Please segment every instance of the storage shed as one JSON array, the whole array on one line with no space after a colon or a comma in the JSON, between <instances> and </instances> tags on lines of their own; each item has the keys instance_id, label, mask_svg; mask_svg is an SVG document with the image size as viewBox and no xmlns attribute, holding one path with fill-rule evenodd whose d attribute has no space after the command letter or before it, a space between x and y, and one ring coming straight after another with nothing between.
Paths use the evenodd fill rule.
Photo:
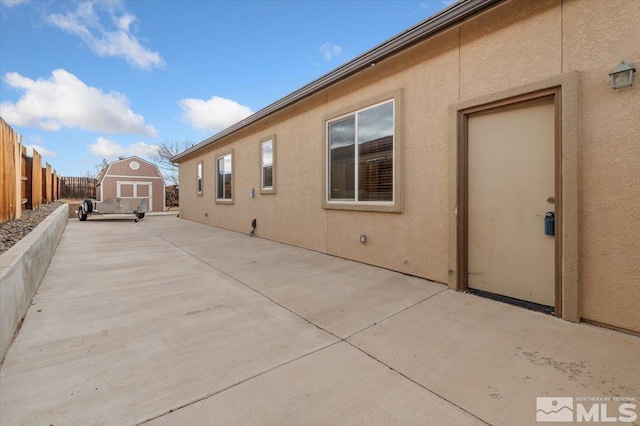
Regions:
<instances>
[{"instance_id":1,"label":"storage shed","mask_svg":"<svg viewBox=\"0 0 640 426\"><path fill-rule=\"evenodd\" d=\"M138 157L134 156L112 162L100 176L98 180L96 191L97 201L103 201L114 198L149 198L150 211L165 211L165 182L157 166Z\"/></svg>"}]
</instances>

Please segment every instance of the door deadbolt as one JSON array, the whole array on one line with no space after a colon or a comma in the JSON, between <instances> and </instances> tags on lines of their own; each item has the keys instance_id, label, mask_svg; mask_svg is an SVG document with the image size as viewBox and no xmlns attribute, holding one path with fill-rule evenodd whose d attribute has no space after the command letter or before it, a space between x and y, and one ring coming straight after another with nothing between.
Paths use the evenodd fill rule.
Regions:
<instances>
[{"instance_id":1,"label":"door deadbolt","mask_svg":"<svg viewBox=\"0 0 640 426\"><path fill-rule=\"evenodd\" d=\"M545 235L550 236L554 236L555 234L555 213L550 211L545 213L544 224L544 231Z\"/></svg>"}]
</instances>

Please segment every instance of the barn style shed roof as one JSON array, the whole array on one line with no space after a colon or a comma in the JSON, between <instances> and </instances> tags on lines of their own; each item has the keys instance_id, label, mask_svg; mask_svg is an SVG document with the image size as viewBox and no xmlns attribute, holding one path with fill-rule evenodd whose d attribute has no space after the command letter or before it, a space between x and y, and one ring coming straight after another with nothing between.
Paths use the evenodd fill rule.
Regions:
<instances>
[{"instance_id":1,"label":"barn style shed roof","mask_svg":"<svg viewBox=\"0 0 640 426\"><path fill-rule=\"evenodd\" d=\"M350 76L424 40L459 23L469 17L477 14L504 0L461 0L436 14L413 26L319 78L222 131L171 158L171 161L177 163L194 153L250 125L330 86Z\"/></svg>"},{"instance_id":2,"label":"barn style shed roof","mask_svg":"<svg viewBox=\"0 0 640 426\"><path fill-rule=\"evenodd\" d=\"M105 177L109 175L109 171L114 164L135 160L149 165L156 169L158 176L164 180L158 166L148 161L136 156L129 156L131 157L124 158L111 162L107 168L102 171L97 180L96 186L100 186Z\"/></svg>"}]
</instances>

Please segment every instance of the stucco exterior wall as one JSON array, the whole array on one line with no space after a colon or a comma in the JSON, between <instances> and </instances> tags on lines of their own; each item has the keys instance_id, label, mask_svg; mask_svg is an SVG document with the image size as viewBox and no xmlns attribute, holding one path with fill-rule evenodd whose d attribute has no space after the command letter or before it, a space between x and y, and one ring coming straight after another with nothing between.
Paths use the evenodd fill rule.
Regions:
<instances>
[{"instance_id":1,"label":"stucco exterior wall","mask_svg":"<svg viewBox=\"0 0 640 426\"><path fill-rule=\"evenodd\" d=\"M580 147L579 164L580 191L581 315L584 319L640 332L640 86L638 73L633 87L616 91L612 90L607 75L622 59L635 63L640 72L640 2L623 0L606 2L568 0L564 2L563 70L568 71L580 71L579 97Z\"/></svg>"},{"instance_id":2,"label":"stucco exterior wall","mask_svg":"<svg viewBox=\"0 0 640 426\"><path fill-rule=\"evenodd\" d=\"M504 90L556 75L561 72L562 56L562 13L561 0L547 0L525 1L518 0L505 3L460 26L460 101Z\"/></svg>"},{"instance_id":3,"label":"stucco exterior wall","mask_svg":"<svg viewBox=\"0 0 640 426\"><path fill-rule=\"evenodd\" d=\"M557 0L526 1L510 0L371 67L184 159L180 166L182 218L249 233L252 218L258 218L258 236L384 267L441 282L448 282L450 220L449 207L450 152L449 141L457 126L451 124L450 106L464 101L527 85L577 70L579 76L578 114L579 140L579 209L581 224L579 235L579 307L582 318L640 333L640 246L640 175L638 167L640 160L640 86L613 92L607 74L623 59L640 64L640 2L631 1ZM336 111L355 106L384 94L400 91L400 134L395 137L404 154L395 171L403 176L401 213L331 210L322 208L324 169L324 120ZM233 150L234 204L224 205L215 202L215 158ZM276 194L260 194L260 140L276 134ZM196 163L203 161L203 195L196 195ZM360 234L367 234L367 244L359 243ZM255 199L248 194L255 187Z\"/></svg>"}]
</instances>

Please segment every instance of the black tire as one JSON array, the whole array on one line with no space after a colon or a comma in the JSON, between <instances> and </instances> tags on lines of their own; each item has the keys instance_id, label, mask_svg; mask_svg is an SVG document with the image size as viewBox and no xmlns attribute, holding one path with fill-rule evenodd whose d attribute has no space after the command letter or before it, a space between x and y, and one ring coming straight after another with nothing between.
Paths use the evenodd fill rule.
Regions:
<instances>
[{"instance_id":1,"label":"black tire","mask_svg":"<svg viewBox=\"0 0 640 426\"><path fill-rule=\"evenodd\" d=\"M83 208L85 213L87 214L91 214L93 211L93 204L92 200L86 199L83 202Z\"/></svg>"},{"instance_id":2,"label":"black tire","mask_svg":"<svg viewBox=\"0 0 640 426\"><path fill-rule=\"evenodd\" d=\"M83 212L83 206L81 205L79 206L78 207L78 219L81 221L86 221L87 219L87 214Z\"/></svg>"},{"instance_id":3,"label":"black tire","mask_svg":"<svg viewBox=\"0 0 640 426\"><path fill-rule=\"evenodd\" d=\"M136 215L138 219L143 219L145 217L145 213L137 213Z\"/></svg>"}]
</instances>

